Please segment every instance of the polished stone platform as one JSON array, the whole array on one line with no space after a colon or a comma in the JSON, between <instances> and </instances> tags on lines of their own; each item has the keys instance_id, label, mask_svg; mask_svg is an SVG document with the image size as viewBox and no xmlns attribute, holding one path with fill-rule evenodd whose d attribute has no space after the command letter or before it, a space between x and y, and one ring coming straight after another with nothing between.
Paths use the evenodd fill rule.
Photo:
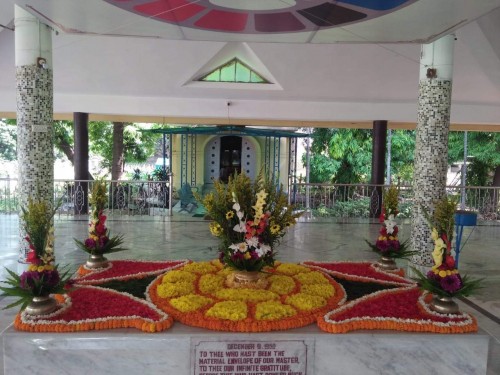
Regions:
<instances>
[{"instance_id":1,"label":"polished stone platform","mask_svg":"<svg viewBox=\"0 0 500 375\"><path fill-rule=\"evenodd\" d=\"M224 375L257 375L402 374L486 374L489 336L481 331L475 334L451 335L408 333L388 331L359 331L346 334L331 334L323 332L314 325L293 330L267 333L236 333L218 332L194 328L177 323L170 329L161 333L149 334L130 329L61 334L36 334L16 331L10 326L3 334L5 374L27 375L46 374L127 374ZM236 360L226 354L230 348L236 348L238 358L253 358ZM286 360L278 360L280 356Z\"/></svg>"}]
</instances>

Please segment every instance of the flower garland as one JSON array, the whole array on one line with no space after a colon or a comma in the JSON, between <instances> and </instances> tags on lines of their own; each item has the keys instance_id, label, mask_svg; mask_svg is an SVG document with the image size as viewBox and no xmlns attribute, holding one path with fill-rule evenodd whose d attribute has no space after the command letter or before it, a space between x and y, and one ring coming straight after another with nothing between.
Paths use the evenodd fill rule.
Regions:
<instances>
[{"instance_id":1,"label":"flower garland","mask_svg":"<svg viewBox=\"0 0 500 375\"><path fill-rule=\"evenodd\" d=\"M227 270L219 263L209 263L215 270L207 268L206 264L198 267L193 263L176 270L173 276L169 277L170 272L164 276L160 276L150 284L146 293L148 299L162 310L167 312L177 320L187 325L223 331L246 332L262 332L295 328L311 324L320 315L338 305L346 297L342 287L330 278L317 271L313 271L307 267L299 265L279 264L268 277L268 286L264 289L241 288L235 289L226 287ZM201 274L193 273L197 269L205 269L205 273Z\"/></svg>"}]
</instances>

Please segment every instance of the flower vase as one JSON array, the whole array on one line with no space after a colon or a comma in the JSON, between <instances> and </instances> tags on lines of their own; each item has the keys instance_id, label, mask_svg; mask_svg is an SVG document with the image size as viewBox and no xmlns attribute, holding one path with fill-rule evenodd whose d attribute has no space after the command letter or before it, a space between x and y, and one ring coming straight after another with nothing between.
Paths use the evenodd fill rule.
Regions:
<instances>
[{"instance_id":1,"label":"flower vase","mask_svg":"<svg viewBox=\"0 0 500 375\"><path fill-rule=\"evenodd\" d=\"M458 304L454 301L452 297L444 296L434 296L429 306L432 311L442 314L456 314L460 313Z\"/></svg>"},{"instance_id":2,"label":"flower vase","mask_svg":"<svg viewBox=\"0 0 500 375\"><path fill-rule=\"evenodd\" d=\"M90 254L88 259L85 264L86 268L91 269L95 269L104 268L108 266L109 262L107 258L102 254Z\"/></svg>"},{"instance_id":3,"label":"flower vase","mask_svg":"<svg viewBox=\"0 0 500 375\"><path fill-rule=\"evenodd\" d=\"M30 315L45 315L49 314L53 312L57 309L57 301L53 298L48 295L42 296L34 296L30 302L25 309L25 312Z\"/></svg>"},{"instance_id":4,"label":"flower vase","mask_svg":"<svg viewBox=\"0 0 500 375\"><path fill-rule=\"evenodd\" d=\"M227 286L234 288L243 288L262 289L266 287L268 283L267 279L267 275L263 273L258 271L254 271L236 270L228 275L226 282Z\"/></svg>"},{"instance_id":5,"label":"flower vase","mask_svg":"<svg viewBox=\"0 0 500 375\"><path fill-rule=\"evenodd\" d=\"M383 270L389 271L391 270L395 270L398 268L396 263L394 259L390 257L384 256L382 255L379 259L376 264L376 266Z\"/></svg>"}]
</instances>

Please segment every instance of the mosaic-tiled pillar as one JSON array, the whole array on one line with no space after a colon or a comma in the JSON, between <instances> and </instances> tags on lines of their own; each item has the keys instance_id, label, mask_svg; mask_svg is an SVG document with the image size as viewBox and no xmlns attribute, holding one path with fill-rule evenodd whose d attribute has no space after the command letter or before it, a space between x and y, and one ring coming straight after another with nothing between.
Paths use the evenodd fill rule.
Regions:
<instances>
[{"instance_id":1,"label":"mosaic-tiled pillar","mask_svg":"<svg viewBox=\"0 0 500 375\"><path fill-rule=\"evenodd\" d=\"M51 29L19 6L15 6L15 51L17 95L17 150L19 183L18 188L19 204L24 207L28 203L28 198L37 196L52 203L54 198L54 161L53 146L54 142L53 121L53 99L52 52ZM20 217L20 247L19 258L21 262L25 260L29 249L25 240L24 223Z\"/></svg>"},{"instance_id":2,"label":"mosaic-tiled pillar","mask_svg":"<svg viewBox=\"0 0 500 375\"><path fill-rule=\"evenodd\" d=\"M452 85L453 55L454 35L449 35L422 47L420 76L418 110L414 165L414 179L413 183L414 201L411 228L411 242L413 250L419 251L418 255L412 257L411 261L413 266L422 270L433 265L431 254L433 247L430 229L423 212L424 207L431 215L434 210L434 203L445 194L447 170L448 138L449 129Z\"/></svg>"}]
</instances>

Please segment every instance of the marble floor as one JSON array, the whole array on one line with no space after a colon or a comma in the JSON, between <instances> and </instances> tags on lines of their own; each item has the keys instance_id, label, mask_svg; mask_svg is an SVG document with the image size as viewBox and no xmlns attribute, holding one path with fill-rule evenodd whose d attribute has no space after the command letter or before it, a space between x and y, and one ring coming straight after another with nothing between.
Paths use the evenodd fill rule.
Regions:
<instances>
[{"instance_id":1,"label":"marble floor","mask_svg":"<svg viewBox=\"0 0 500 375\"><path fill-rule=\"evenodd\" d=\"M175 212L173 217L161 217L139 218L132 216L110 218L108 225L113 234L125 234L128 251L109 255L110 260L119 258L154 260L179 259L205 260L217 257L217 240L210 235L206 220ZM460 256L460 271L475 277L483 277L485 287L481 294L460 302L461 309L472 313L478 320L480 328L491 336L488 364L488 374L500 374L500 265L500 222L464 229L462 244L466 241ZM303 219L286 234L279 248L278 259L290 261L319 260L376 260L378 256L369 250L364 240L374 240L380 227L377 222L363 219L324 220L313 218ZM85 217L79 218L57 218L55 224L57 262L62 265L70 265L75 269L86 260L86 254L76 247L73 238L84 239L87 231L87 221ZM0 280L5 279L5 267L14 270L20 270L22 266L18 262L18 218L14 215L0 215L0 259L3 266L0 270ZM0 316L0 332L4 331L12 322L15 311L3 310ZM400 237L403 241L410 236L410 224L404 221L400 226ZM9 304L9 298L0 299L0 308ZM406 263L401 263L401 267L406 267Z\"/></svg>"}]
</instances>

